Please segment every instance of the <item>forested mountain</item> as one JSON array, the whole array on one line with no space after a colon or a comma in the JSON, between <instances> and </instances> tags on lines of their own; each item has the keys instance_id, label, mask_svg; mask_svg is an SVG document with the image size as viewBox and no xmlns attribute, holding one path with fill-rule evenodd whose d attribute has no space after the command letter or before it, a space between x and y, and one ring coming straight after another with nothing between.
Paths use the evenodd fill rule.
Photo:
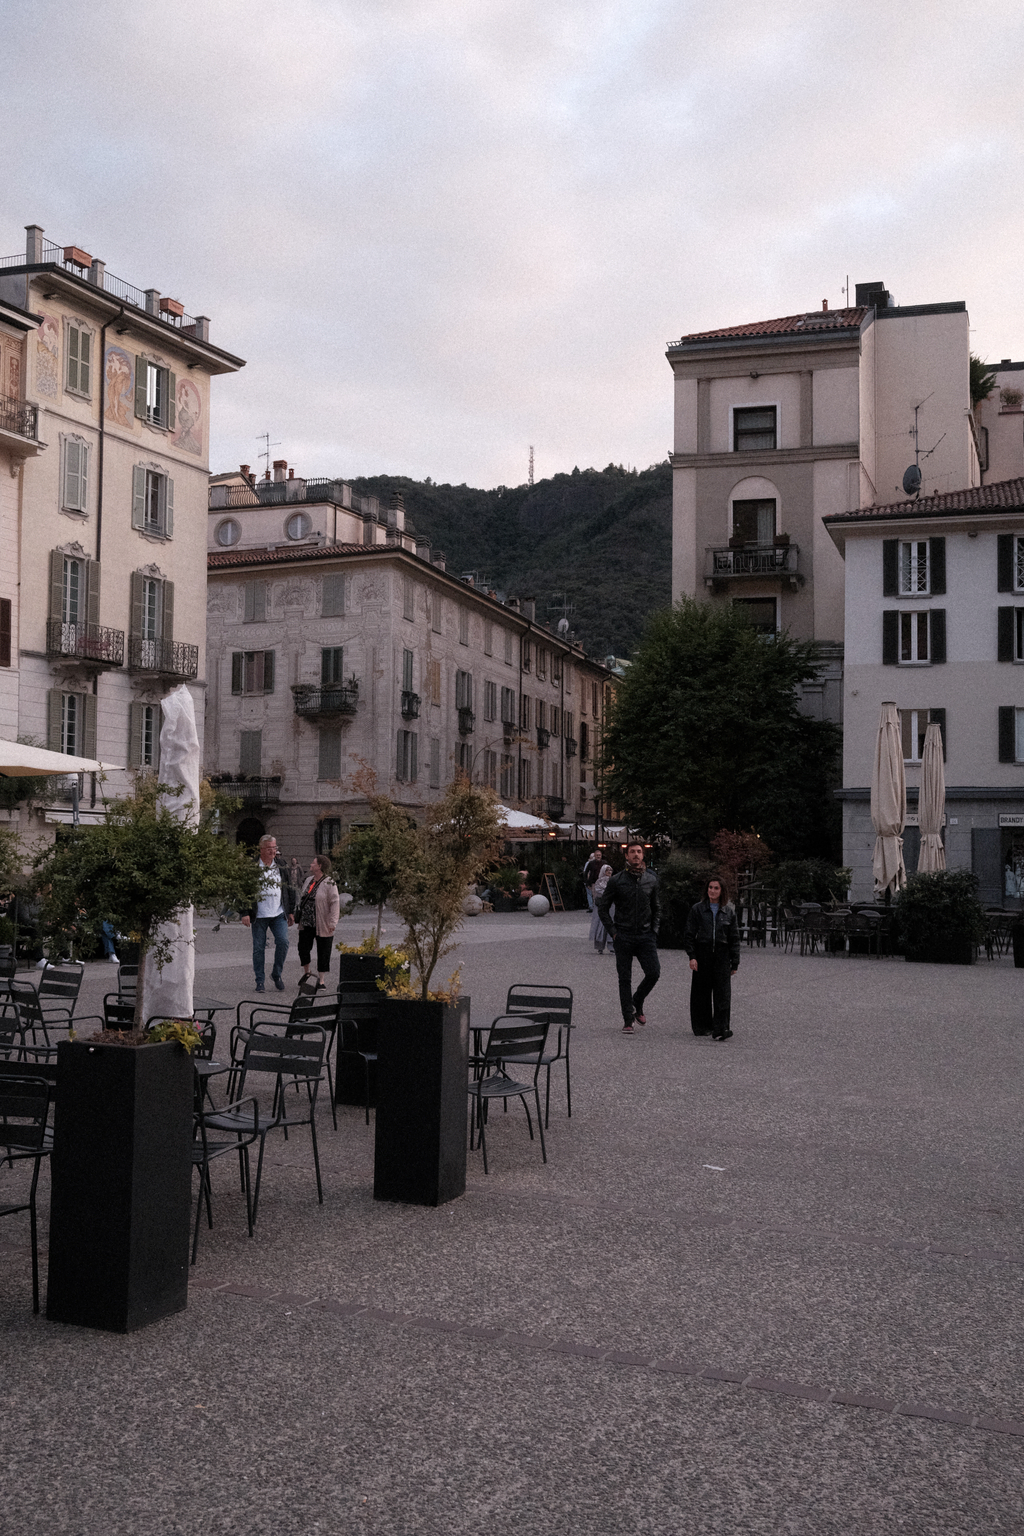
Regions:
<instances>
[{"instance_id":1,"label":"forested mountain","mask_svg":"<svg viewBox=\"0 0 1024 1536\"><path fill-rule=\"evenodd\" d=\"M612 465L603 470L577 470L529 485L484 490L388 476L352 480L357 495L377 495L385 507L393 490L403 493L407 518L418 536L445 553L449 574L474 573L479 583L506 595L536 598L538 620L555 622L568 602L570 623L577 640L592 657L629 657L639 640L647 613L670 604L671 528L671 471L667 461L640 472Z\"/></svg>"}]
</instances>

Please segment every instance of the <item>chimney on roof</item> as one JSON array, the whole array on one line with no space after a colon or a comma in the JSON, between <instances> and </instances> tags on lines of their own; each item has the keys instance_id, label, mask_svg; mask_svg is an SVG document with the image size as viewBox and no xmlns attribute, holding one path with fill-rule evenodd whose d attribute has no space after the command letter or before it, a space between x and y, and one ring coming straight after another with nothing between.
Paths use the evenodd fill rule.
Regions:
<instances>
[{"instance_id":1,"label":"chimney on roof","mask_svg":"<svg viewBox=\"0 0 1024 1536\"><path fill-rule=\"evenodd\" d=\"M43 264L43 227L32 224L26 227L26 263L30 265Z\"/></svg>"},{"instance_id":2,"label":"chimney on roof","mask_svg":"<svg viewBox=\"0 0 1024 1536\"><path fill-rule=\"evenodd\" d=\"M252 478L250 474L250 466L247 464L240 464L240 472L245 479L251 483L252 483Z\"/></svg>"},{"instance_id":3,"label":"chimney on roof","mask_svg":"<svg viewBox=\"0 0 1024 1536\"><path fill-rule=\"evenodd\" d=\"M822 304L822 313L828 313L828 299L823 299Z\"/></svg>"},{"instance_id":4,"label":"chimney on roof","mask_svg":"<svg viewBox=\"0 0 1024 1536\"><path fill-rule=\"evenodd\" d=\"M273 461L273 478L275 482L280 482L286 480L285 472L287 468L287 460L282 459Z\"/></svg>"},{"instance_id":5,"label":"chimney on roof","mask_svg":"<svg viewBox=\"0 0 1024 1536\"><path fill-rule=\"evenodd\" d=\"M884 309L889 307L891 303L891 297L883 282L877 281L866 283L858 283L855 287L855 300L857 306L872 306L878 309Z\"/></svg>"},{"instance_id":6,"label":"chimney on roof","mask_svg":"<svg viewBox=\"0 0 1024 1536\"><path fill-rule=\"evenodd\" d=\"M290 467L288 470L288 479L293 481L294 477L294 469Z\"/></svg>"}]
</instances>

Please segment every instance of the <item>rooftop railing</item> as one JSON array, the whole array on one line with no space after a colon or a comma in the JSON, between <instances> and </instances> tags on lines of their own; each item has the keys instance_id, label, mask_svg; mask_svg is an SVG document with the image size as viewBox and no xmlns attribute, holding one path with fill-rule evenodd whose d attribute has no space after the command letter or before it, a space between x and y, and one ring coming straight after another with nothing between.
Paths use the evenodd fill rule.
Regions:
<instances>
[{"instance_id":1,"label":"rooftop railing","mask_svg":"<svg viewBox=\"0 0 1024 1536\"><path fill-rule=\"evenodd\" d=\"M198 339L205 339L205 317L194 317L186 313L179 302L162 296L154 290L144 291L105 271L104 264L80 259L86 254L71 246L62 247L44 239L41 242L43 263L56 265L78 277L85 277L99 289L118 300L145 312L185 334L192 331ZM0 259L0 269L29 265L25 252Z\"/></svg>"}]
</instances>

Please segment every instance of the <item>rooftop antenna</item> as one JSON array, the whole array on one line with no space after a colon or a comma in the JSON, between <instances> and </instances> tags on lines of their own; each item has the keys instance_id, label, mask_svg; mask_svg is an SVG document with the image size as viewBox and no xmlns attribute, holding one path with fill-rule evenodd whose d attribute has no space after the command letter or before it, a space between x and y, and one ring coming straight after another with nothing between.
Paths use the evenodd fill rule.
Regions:
<instances>
[{"instance_id":1,"label":"rooftop antenna","mask_svg":"<svg viewBox=\"0 0 1024 1536\"><path fill-rule=\"evenodd\" d=\"M531 488L534 484L534 447L530 444L529 453L528 484Z\"/></svg>"},{"instance_id":2,"label":"rooftop antenna","mask_svg":"<svg viewBox=\"0 0 1024 1536\"><path fill-rule=\"evenodd\" d=\"M909 433L913 437L915 446L915 462L905 470L902 483L904 492L909 496L919 496L922 485L921 459L929 457L937 448L947 434L943 433L930 450L921 451L919 444L919 412L922 407L932 396L934 392L914 407L914 424Z\"/></svg>"},{"instance_id":3,"label":"rooftop antenna","mask_svg":"<svg viewBox=\"0 0 1024 1536\"><path fill-rule=\"evenodd\" d=\"M847 273L845 286L842 290L845 295L845 307L849 308L850 306L849 296L850 292L849 277Z\"/></svg>"},{"instance_id":4,"label":"rooftop antenna","mask_svg":"<svg viewBox=\"0 0 1024 1536\"><path fill-rule=\"evenodd\" d=\"M269 431L257 435L257 440L265 444L262 451L258 454L258 458L265 460L265 464L266 478L270 478L271 461L270 458L272 446L280 446L280 441L271 442Z\"/></svg>"}]
</instances>

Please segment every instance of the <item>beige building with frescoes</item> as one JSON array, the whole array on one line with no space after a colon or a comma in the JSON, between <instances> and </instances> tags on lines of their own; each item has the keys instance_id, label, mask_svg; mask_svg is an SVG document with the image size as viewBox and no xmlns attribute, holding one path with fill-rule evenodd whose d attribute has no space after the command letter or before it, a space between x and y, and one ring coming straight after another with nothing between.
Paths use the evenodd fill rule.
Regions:
<instances>
[{"instance_id":1,"label":"beige building with frescoes","mask_svg":"<svg viewBox=\"0 0 1024 1536\"><path fill-rule=\"evenodd\" d=\"M0 576L0 726L5 735L28 737L54 750L93 757L133 769L158 767L160 698L184 681L193 692L199 729L203 731L206 679L206 547L210 380L243 367L242 360L210 343L208 317L187 315L181 302L112 276L101 261L79 247L53 245L38 226L29 225L25 253L0 259L0 364L3 386L0 419L0 464L7 466L0 492L4 561ZM105 788L86 782L82 818L87 820L103 794L124 790L127 775L114 772ZM35 813L34 832L69 818L68 802L59 795Z\"/></svg>"}]
</instances>

